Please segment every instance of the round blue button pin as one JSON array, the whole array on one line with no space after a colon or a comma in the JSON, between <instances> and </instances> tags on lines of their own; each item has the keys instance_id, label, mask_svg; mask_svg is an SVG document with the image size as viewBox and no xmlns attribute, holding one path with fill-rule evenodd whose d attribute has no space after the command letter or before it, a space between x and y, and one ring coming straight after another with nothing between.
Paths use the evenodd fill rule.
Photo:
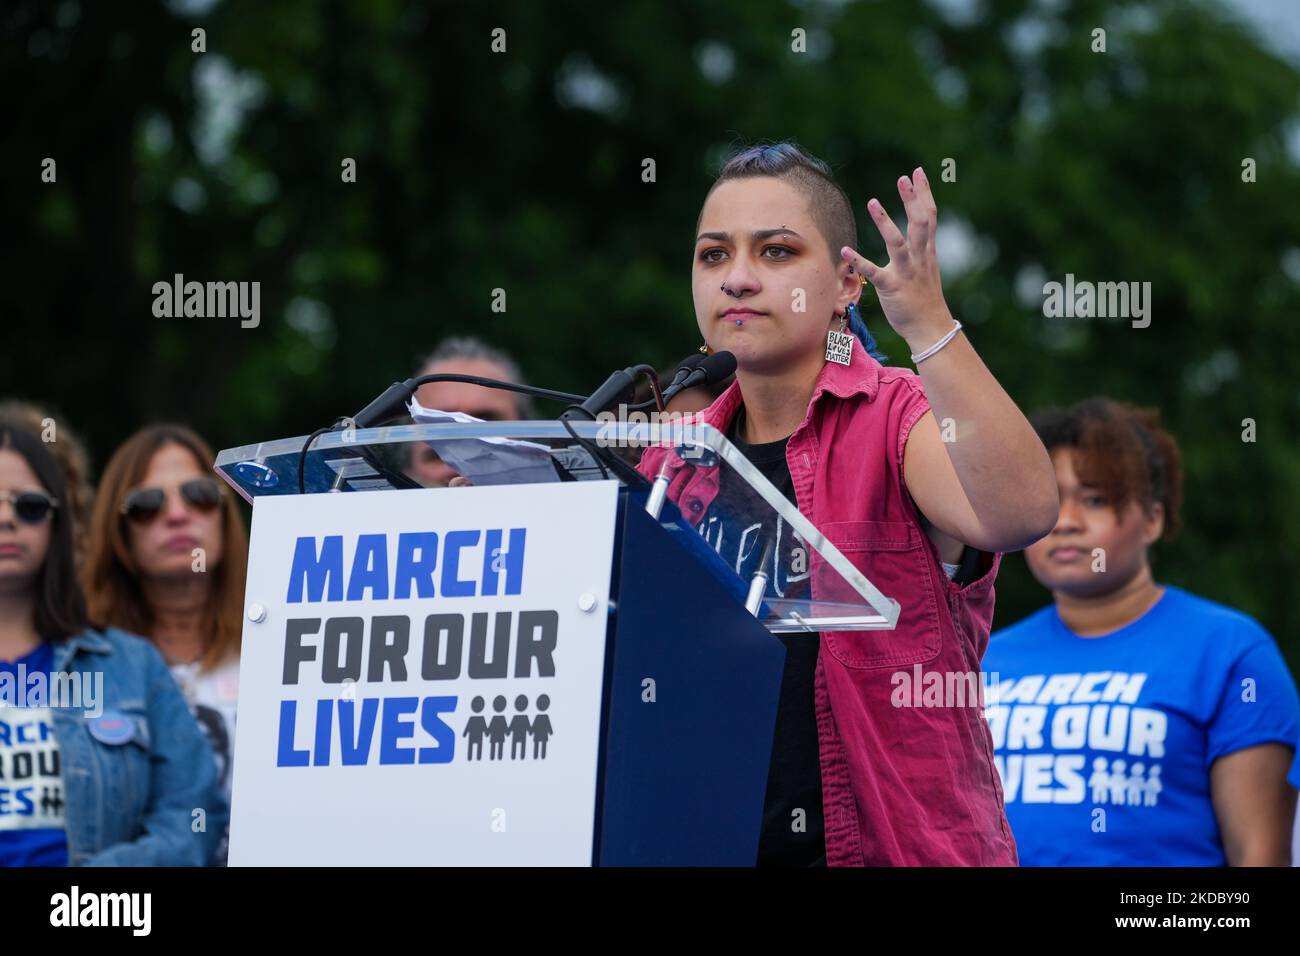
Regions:
<instances>
[{"instance_id":1,"label":"round blue button pin","mask_svg":"<svg viewBox=\"0 0 1300 956\"><path fill-rule=\"evenodd\" d=\"M102 743L115 746L127 743L134 737L135 729L133 722L123 714L119 712L106 710L101 716L91 721L89 727L89 732L94 738Z\"/></svg>"}]
</instances>

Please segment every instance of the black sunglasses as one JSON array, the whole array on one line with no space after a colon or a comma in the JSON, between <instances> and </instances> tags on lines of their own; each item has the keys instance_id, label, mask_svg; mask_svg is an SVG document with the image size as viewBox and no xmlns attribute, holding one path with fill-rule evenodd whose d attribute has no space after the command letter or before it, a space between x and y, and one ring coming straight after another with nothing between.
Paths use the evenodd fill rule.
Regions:
<instances>
[{"instance_id":1,"label":"black sunglasses","mask_svg":"<svg viewBox=\"0 0 1300 956\"><path fill-rule=\"evenodd\" d=\"M24 491L20 492L0 491L0 502L10 502L18 519L27 524L36 525L42 523L58 505L58 501L40 491Z\"/></svg>"},{"instance_id":2,"label":"black sunglasses","mask_svg":"<svg viewBox=\"0 0 1300 956\"><path fill-rule=\"evenodd\" d=\"M147 523L157 517L165 503L165 490L159 486L133 490L126 497L120 509L122 514L139 523ZM214 478L196 478L182 483L179 487L181 498L189 506L200 512L209 512L219 505L221 500L221 487Z\"/></svg>"}]
</instances>

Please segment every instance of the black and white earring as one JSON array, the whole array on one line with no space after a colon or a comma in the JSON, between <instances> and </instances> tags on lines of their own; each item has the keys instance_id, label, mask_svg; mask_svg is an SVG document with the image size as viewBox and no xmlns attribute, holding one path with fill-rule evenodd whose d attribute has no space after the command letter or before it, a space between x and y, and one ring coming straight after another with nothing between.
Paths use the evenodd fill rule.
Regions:
<instances>
[{"instance_id":1,"label":"black and white earring","mask_svg":"<svg viewBox=\"0 0 1300 956\"><path fill-rule=\"evenodd\" d=\"M827 362L834 362L846 366L850 366L853 345L855 338L853 334L844 332L848 319L847 309L840 317L841 323L839 331L832 329L828 331L825 357Z\"/></svg>"}]
</instances>

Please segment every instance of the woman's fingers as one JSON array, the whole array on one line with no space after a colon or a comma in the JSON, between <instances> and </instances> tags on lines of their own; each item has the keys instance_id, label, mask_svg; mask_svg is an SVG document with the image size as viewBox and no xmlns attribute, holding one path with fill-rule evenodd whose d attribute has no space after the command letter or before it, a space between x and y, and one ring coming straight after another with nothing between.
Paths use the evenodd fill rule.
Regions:
<instances>
[{"instance_id":1,"label":"woman's fingers","mask_svg":"<svg viewBox=\"0 0 1300 956\"><path fill-rule=\"evenodd\" d=\"M859 254L850 247L844 245L841 249L841 256L849 262L854 272L865 277L871 284L876 284L883 271L879 266Z\"/></svg>"},{"instance_id":2,"label":"woman's fingers","mask_svg":"<svg viewBox=\"0 0 1300 956\"><path fill-rule=\"evenodd\" d=\"M907 255L907 244L903 235L884 209L882 204L873 197L867 204L869 214L870 214L887 246L892 261L898 257Z\"/></svg>"},{"instance_id":3,"label":"woman's fingers","mask_svg":"<svg viewBox=\"0 0 1300 956\"><path fill-rule=\"evenodd\" d=\"M927 209L932 226L937 225L937 205L928 178L921 167L917 167L912 176L912 182L919 197Z\"/></svg>"},{"instance_id":4,"label":"woman's fingers","mask_svg":"<svg viewBox=\"0 0 1300 956\"><path fill-rule=\"evenodd\" d=\"M907 177L899 177L897 185L900 196L903 200L908 222L907 242L911 252L917 254L924 252L933 232L933 220L930 213L929 205L920 194L917 185Z\"/></svg>"},{"instance_id":5,"label":"woman's fingers","mask_svg":"<svg viewBox=\"0 0 1300 956\"><path fill-rule=\"evenodd\" d=\"M917 167L911 176L898 177L897 186L907 217L907 235L903 233L890 217L879 200L873 198L867 203L868 211L887 246L891 264L898 261L905 274L918 263L910 263L913 255L918 259L933 251L934 237L937 224L937 208L928 179L921 167ZM875 285L880 268L859 257L852 249L844 256Z\"/></svg>"},{"instance_id":6,"label":"woman's fingers","mask_svg":"<svg viewBox=\"0 0 1300 956\"><path fill-rule=\"evenodd\" d=\"M928 178L921 167L917 167L912 176L911 181L922 209L924 210L928 224L927 235L928 241L932 249L937 228L937 205Z\"/></svg>"}]
</instances>

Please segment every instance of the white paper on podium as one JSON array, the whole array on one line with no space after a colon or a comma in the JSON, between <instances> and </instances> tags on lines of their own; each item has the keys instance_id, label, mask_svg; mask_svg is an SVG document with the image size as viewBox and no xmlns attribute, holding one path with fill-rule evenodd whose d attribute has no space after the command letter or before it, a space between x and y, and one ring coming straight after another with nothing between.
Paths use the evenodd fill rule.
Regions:
<instances>
[{"instance_id":1,"label":"white paper on podium","mask_svg":"<svg viewBox=\"0 0 1300 956\"><path fill-rule=\"evenodd\" d=\"M427 442L450 467L476 485L494 485L557 482L561 479L553 466L549 448L542 444L510 438L477 438L431 440ZM415 423L482 423L482 419L460 412L450 412L424 408L413 397L408 404L408 412Z\"/></svg>"}]
</instances>

